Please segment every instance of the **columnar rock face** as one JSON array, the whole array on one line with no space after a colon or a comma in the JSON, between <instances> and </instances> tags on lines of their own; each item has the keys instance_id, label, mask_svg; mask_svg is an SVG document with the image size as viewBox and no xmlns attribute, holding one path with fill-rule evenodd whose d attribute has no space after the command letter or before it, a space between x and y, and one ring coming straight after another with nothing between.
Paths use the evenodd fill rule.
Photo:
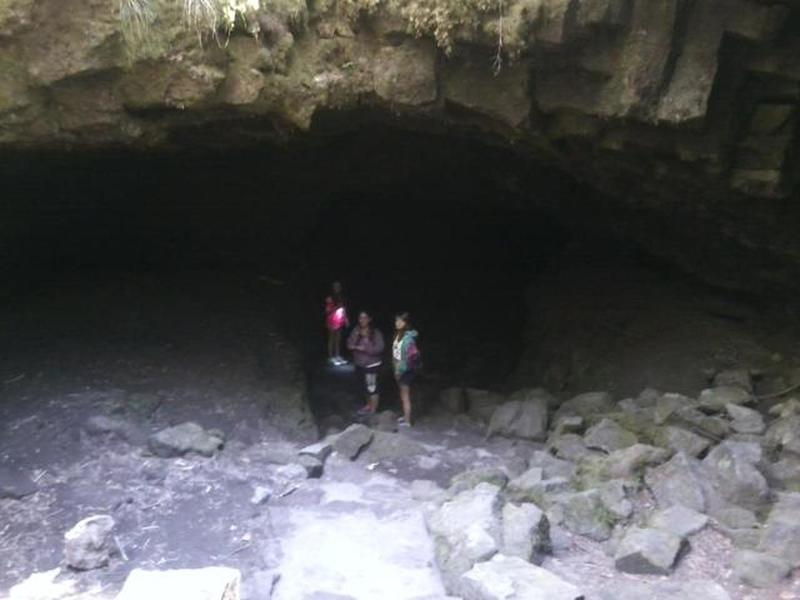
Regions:
<instances>
[{"instance_id":1,"label":"columnar rock face","mask_svg":"<svg viewBox=\"0 0 800 600\"><path fill-rule=\"evenodd\" d=\"M180 2L155 3L139 29L129 6L148 6L148 2L76 0L8 0L0 6L0 149L127 146L135 148L226 147L280 140L310 129L320 113L373 108L414 118L404 122L434 129L458 125L513 145L522 154L557 167L620 199L608 226L625 226L625 218L638 218L633 238L697 270L696 252L684 248L686 239L703 240L705 250L764 248L747 279L766 285L786 281L786 270L800 259L800 241L781 221L798 210L788 198L796 198L798 100L800 88L800 4L762 0L712 0L651 2L646 0L508 0L503 3L424 0L349 0L265 2L225 2L246 8L230 32L196 31L180 13ZM714 275L719 282L739 284L734 270ZM738 265L737 253L724 251L719 261ZM675 225L662 223L666 213ZM687 228L684 217L697 221Z\"/></svg>"}]
</instances>

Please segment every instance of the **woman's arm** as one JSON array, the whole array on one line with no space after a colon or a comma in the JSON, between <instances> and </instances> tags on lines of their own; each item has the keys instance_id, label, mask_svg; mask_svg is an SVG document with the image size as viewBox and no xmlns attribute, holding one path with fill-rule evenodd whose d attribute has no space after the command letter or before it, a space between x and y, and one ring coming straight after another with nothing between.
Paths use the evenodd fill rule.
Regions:
<instances>
[{"instance_id":1,"label":"woman's arm","mask_svg":"<svg viewBox=\"0 0 800 600\"><path fill-rule=\"evenodd\" d=\"M347 341L347 348L352 351L358 349L359 349L358 341L359 335L359 331L356 327L350 334Z\"/></svg>"}]
</instances>

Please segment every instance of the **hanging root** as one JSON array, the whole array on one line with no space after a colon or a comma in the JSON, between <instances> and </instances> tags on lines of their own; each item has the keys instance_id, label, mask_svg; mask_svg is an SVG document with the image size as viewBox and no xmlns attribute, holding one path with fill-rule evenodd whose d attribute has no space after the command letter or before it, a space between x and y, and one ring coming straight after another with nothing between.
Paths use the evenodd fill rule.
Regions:
<instances>
[{"instance_id":1,"label":"hanging root","mask_svg":"<svg viewBox=\"0 0 800 600\"><path fill-rule=\"evenodd\" d=\"M498 39L495 56L493 62L493 72L496 77L502 69L503 65L504 39L505 0L498 0Z\"/></svg>"}]
</instances>

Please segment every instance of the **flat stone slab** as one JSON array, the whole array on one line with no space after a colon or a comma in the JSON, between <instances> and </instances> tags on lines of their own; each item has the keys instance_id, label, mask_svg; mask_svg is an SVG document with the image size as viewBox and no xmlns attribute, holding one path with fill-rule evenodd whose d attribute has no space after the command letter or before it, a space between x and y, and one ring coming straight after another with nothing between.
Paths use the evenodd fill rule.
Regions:
<instances>
[{"instance_id":1,"label":"flat stone slab","mask_svg":"<svg viewBox=\"0 0 800 600\"><path fill-rule=\"evenodd\" d=\"M642 582L629 580L610 583L603 587L597 594L597 600L715 600L730 600L728 593L718 584L710 580L701 579L695 580L679 581L675 580Z\"/></svg>"},{"instance_id":2,"label":"flat stone slab","mask_svg":"<svg viewBox=\"0 0 800 600\"><path fill-rule=\"evenodd\" d=\"M633 527L625 533L615 555L615 565L618 570L629 573L640 574L666 575L670 573L683 547L684 543L680 537L669 532L657 529L644 529Z\"/></svg>"},{"instance_id":3,"label":"flat stone slab","mask_svg":"<svg viewBox=\"0 0 800 600\"><path fill-rule=\"evenodd\" d=\"M499 554L488 561L477 564L460 578L459 592L464 600L581 600L584 596L575 585L567 582L550 571L531 564L517 557L509 557Z\"/></svg>"},{"instance_id":4,"label":"flat stone slab","mask_svg":"<svg viewBox=\"0 0 800 600\"><path fill-rule=\"evenodd\" d=\"M734 556L732 563L733 569L738 579L744 583L756 587L769 587L778 583L789 575L792 569L792 565L783 559L766 554L749 550L739 550Z\"/></svg>"},{"instance_id":5,"label":"flat stone slab","mask_svg":"<svg viewBox=\"0 0 800 600\"><path fill-rule=\"evenodd\" d=\"M699 532L707 525L709 520L707 516L683 505L675 505L666 509L658 511L651 517L649 525L653 528L663 530L671 533L681 538L685 538Z\"/></svg>"},{"instance_id":6,"label":"flat stone slab","mask_svg":"<svg viewBox=\"0 0 800 600\"><path fill-rule=\"evenodd\" d=\"M241 575L237 569L223 567L208 567L200 569L183 569L159 571L151 571L135 569L131 572L116 600L193 600L240 600Z\"/></svg>"}]
</instances>

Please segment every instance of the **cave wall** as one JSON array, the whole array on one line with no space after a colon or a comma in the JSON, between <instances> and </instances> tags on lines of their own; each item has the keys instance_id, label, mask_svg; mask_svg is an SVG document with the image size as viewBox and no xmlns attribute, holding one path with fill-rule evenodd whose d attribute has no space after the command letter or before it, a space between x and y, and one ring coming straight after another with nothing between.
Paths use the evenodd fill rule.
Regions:
<instances>
[{"instance_id":1,"label":"cave wall","mask_svg":"<svg viewBox=\"0 0 800 600\"><path fill-rule=\"evenodd\" d=\"M492 2L376 0L261 2L259 10L243 15L235 29L212 36L186 26L175 3L162 2L147 39L131 38L117 0L5 0L0 7L0 150L7 153L29 148L80 150L120 147L153 150L244 148L320 135L326 114L376 110L414 130L471 136L510 148L528 164L553 165L614 200L606 207L587 197L568 209L598 214L656 252L718 283L746 289L793 288L800 247L793 228L800 220L797 204L797 108L800 95L800 4L746 0L649 1L643 0L516 0L503 3L501 14ZM531 177L500 169L497 176L529 186ZM333 127L358 127L358 120L344 118ZM562 199L552 199L551 208L560 210Z\"/></svg>"}]
</instances>

